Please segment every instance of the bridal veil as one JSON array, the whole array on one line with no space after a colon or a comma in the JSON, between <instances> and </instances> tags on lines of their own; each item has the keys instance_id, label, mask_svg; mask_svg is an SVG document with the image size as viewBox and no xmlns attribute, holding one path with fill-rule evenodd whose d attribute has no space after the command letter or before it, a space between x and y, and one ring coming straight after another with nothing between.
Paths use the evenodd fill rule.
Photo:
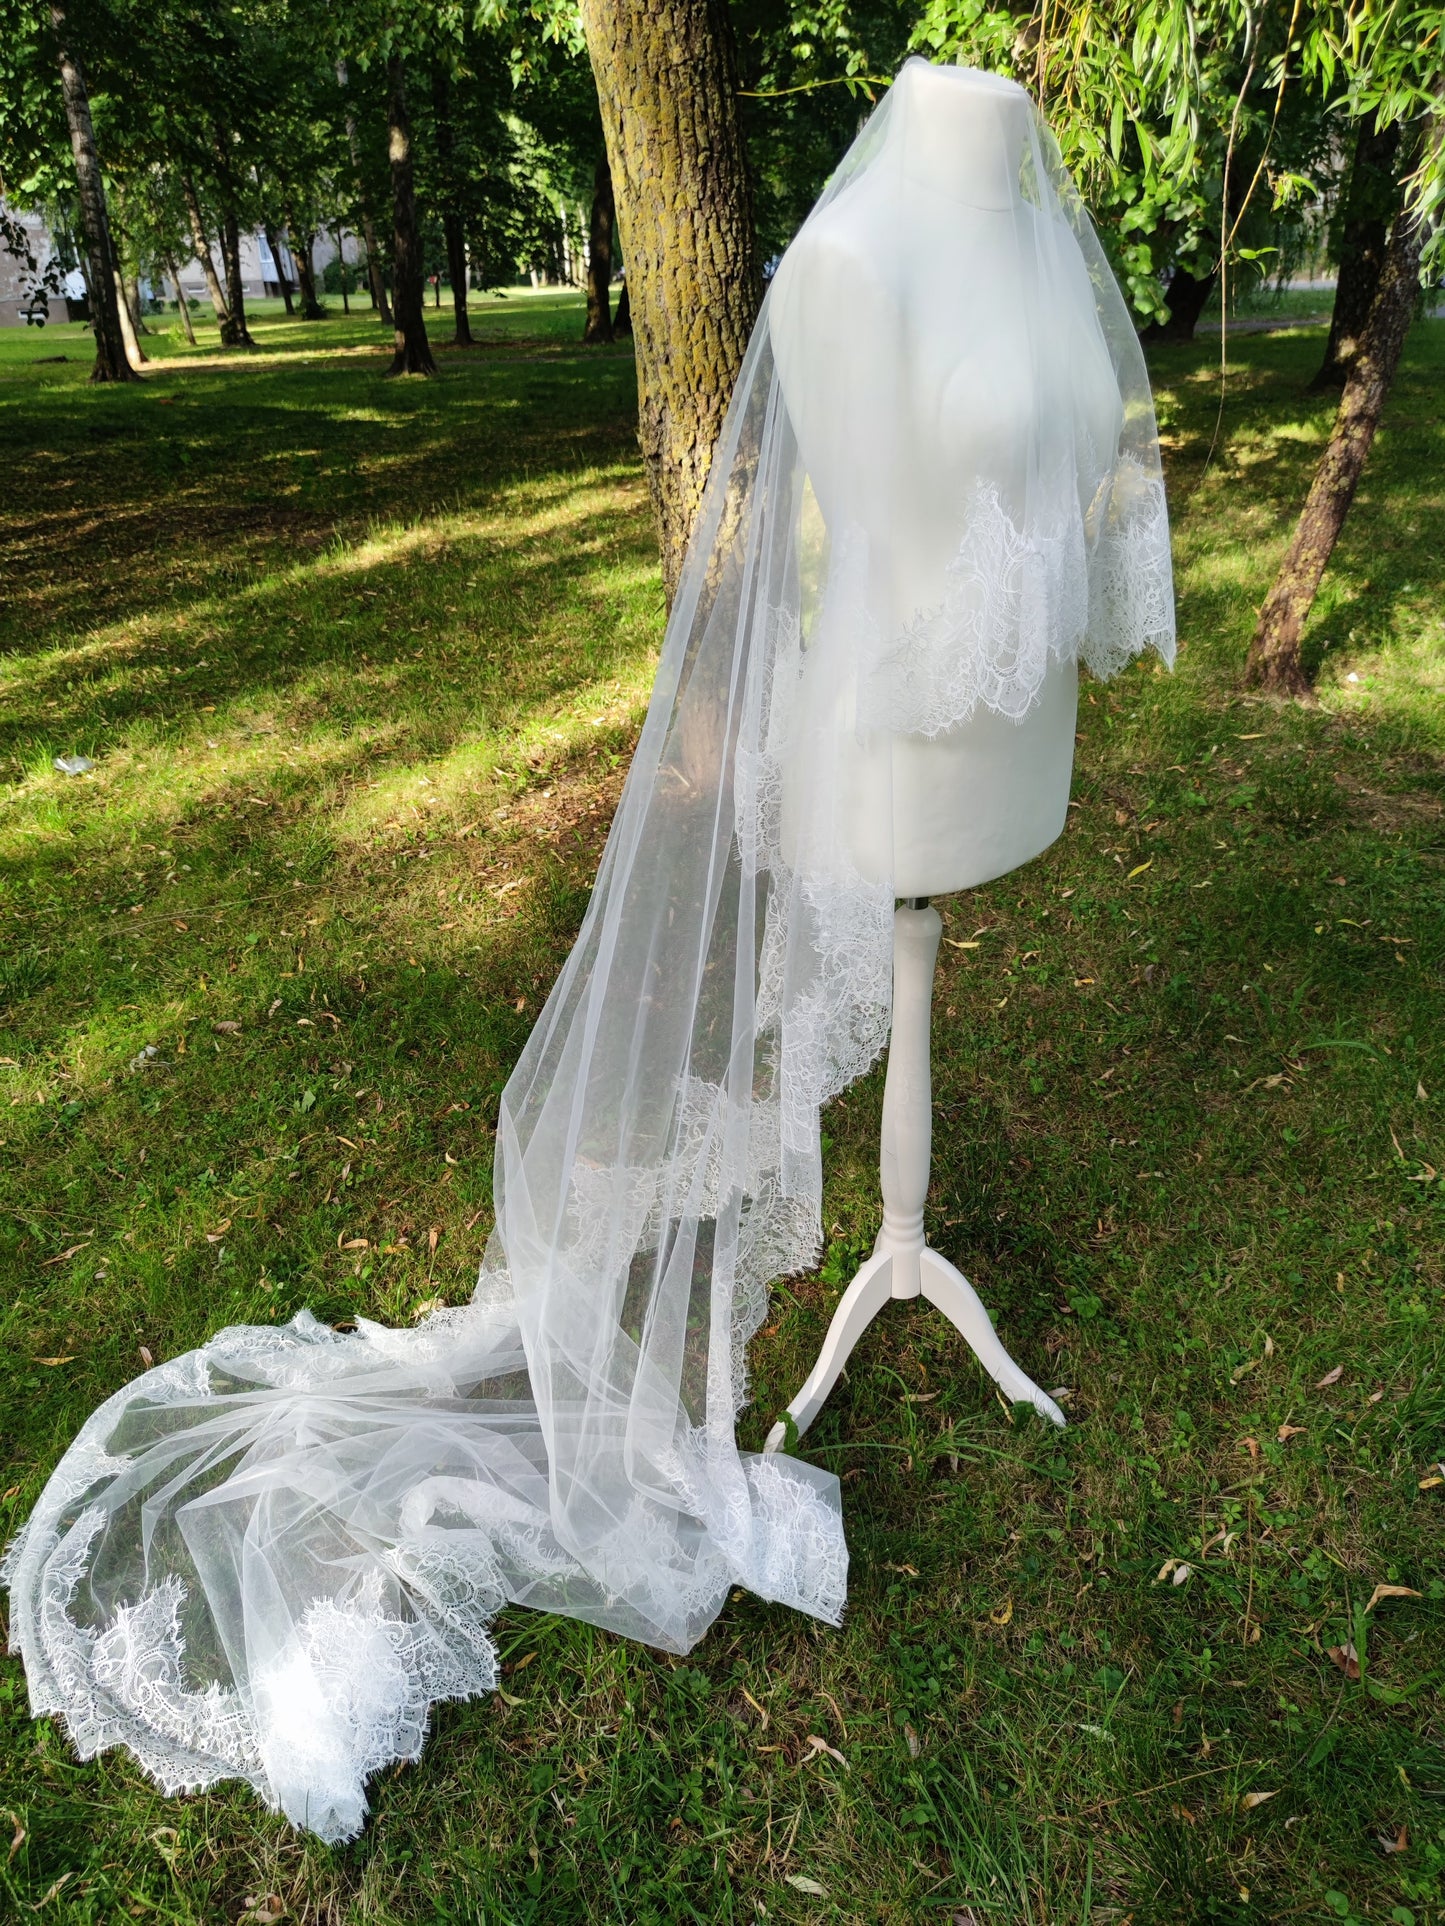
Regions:
<instances>
[{"instance_id":1,"label":"bridal veil","mask_svg":"<svg viewBox=\"0 0 1445 1926\"><path fill-rule=\"evenodd\" d=\"M809 681L855 689L855 736L946 732L981 703L1013 717L1027 712L1050 654L1111 672L1147 646L1173 655L1168 538L1152 402L1135 331L1093 230L1040 119L1018 94L1026 122L1011 243L1031 314L1073 316L1078 352L1106 358L1119 392L1118 442L1097 448L1066 406L1036 417L1010 474L960 480L957 561L897 633L875 619L869 542L825 519L829 476L807 472L775 372L766 300L738 382L668 625L650 707L579 936L502 1097L496 1138L495 1223L473 1300L402 1331L363 1321L342 1335L304 1313L285 1327L234 1327L122 1388L91 1417L58 1465L6 1561L13 1643L24 1657L34 1713L59 1716L82 1757L122 1744L171 1792L239 1776L298 1824L338 1841L363 1825L368 1775L420 1751L432 1702L486 1692L497 1680L489 1623L508 1602L568 1614L681 1654L702 1636L734 1584L836 1624L844 1606L847 1559L836 1479L798 1458L739 1453L734 1420L747 1395L745 1355L773 1278L814 1264L821 1236L820 1106L873 1063L889 1035L893 879L859 873L836 821L854 736L820 724ZM910 114L911 64L859 134L811 218L893 163ZM887 414L867 409L836 424L885 479L897 458ZM787 771L806 764L809 780L783 819Z\"/></svg>"}]
</instances>

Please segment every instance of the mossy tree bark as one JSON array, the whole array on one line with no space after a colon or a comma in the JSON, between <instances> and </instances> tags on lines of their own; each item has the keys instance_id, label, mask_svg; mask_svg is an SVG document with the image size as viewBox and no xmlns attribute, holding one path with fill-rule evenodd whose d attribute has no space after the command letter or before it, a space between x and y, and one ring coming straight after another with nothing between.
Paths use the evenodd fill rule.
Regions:
<instances>
[{"instance_id":1,"label":"mossy tree bark","mask_svg":"<svg viewBox=\"0 0 1445 1926\"><path fill-rule=\"evenodd\" d=\"M1358 132L1346 196L1335 297L1324 360L1311 385L1313 391L1343 387L1381 280L1391 222L1400 207L1401 192L1394 169L1400 141L1397 124L1376 130L1370 120L1364 120Z\"/></svg>"},{"instance_id":2,"label":"mossy tree bark","mask_svg":"<svg viewBox=\"0 0 1445 1926\"><path fill-rule=\"evenodd\" d=\"M586 318L583 337L584 344L611 343L614 333L610 303L610 284L612 271L615 206L610 169L605 151L598 156L594 176L594 188L590 218Z\"/></svg>"},{"instance_id":3,"label":"mossy tree bark","mask_svg":"<svg viewBox=\"0 0 1445 1926\"><path fill-rule=\"evenodd\" d=\"M91 378L93 382L124 381L138 378L127 352L118 291L118 262L111 235L104 186L81 64L71 49L64 6L52 3L50 11L75 170L86 253L86 281L91 300L96 359Z\"/></svg>"},{"instance_id":4,"label":"mossy tree bark","mask_svg":"<svg viewBox=\"0 0 1445 1926\"><path fill-rule=\"evenodd\" d=\"M660 534L664 586L670 603L715 446L757 313L760 291L751 198L737 98L736 56L726 0L581 0L581 15L597 86L623 248L638 371L639 436Z\"/></svg>"},{"instance_id":5,"label":"mossy tree bark","mask_svg":"<svg viewBox=\"0 0 1445 1926\"><path fill-rule=\"evenodd\" d=\"M395 376L404 373L433 374L437 371L425 327L423 265L416 213L413 154L405 88L404 62L396 53L389 60L388 89L389 154L393 194L394 232L394 273L393 304L395 351L388 373Z\"/></svg>"},{"instance_id":6,"label":"mossy tree bark","mask_svg":"<svg viewBox=\"0 0 1445 1926\"><path fill-rule=\"evenodd\" d=\"M1350 364L1330 439L1320 462L1288 552L1262 608L1247 658L1246 681L1280 696L1308 697L1311 686L1300 655L1304 624L1348 512L1395 375L1417 302L1425 224L1407 207L1397 215L1388 243L1377 292Z\"/></svg>"}]
</instances>

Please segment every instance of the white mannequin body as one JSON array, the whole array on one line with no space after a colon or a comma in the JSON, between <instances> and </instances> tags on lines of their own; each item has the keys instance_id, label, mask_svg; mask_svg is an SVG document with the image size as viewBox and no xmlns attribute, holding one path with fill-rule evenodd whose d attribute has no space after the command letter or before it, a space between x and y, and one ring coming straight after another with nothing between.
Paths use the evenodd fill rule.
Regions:
<instances>
[{"instance_id":1,"label":"white mannequin body","mask_svg":"<svg viewBox=\"0 0 1445 1926\"><path fill-rule=\"evenodd\" d=\"M1028 110L1021 90L1009 81L910 61L896 85L907 92L885 162L811 222L781 263L770 299L773 352L789 414L808 472L830 478L818 504L831 537L849 525L866 533L875 598L868 615L886 636L941 603L960 536L960 498L970 476L989 476L1010 513L1022 515L1031 424L1048 409L1072 409L1094 449L1115 447L1123 408L1082 273L1076 311L1049 307L1027 283L1030 252L1018 239L1039 216L1018 189ZM930 1160L929 1010L941 919L919 899L977 886L1030 860L1057 839L1067 814L1077 702L1077 663L1051 659L1036 702L1018 722L980 705L964 723L931 738L868 732L856 687L809 683L805 656L804 697L817 721L851 743L836 807L850 855L865 877L891 876L896 897L893 1030L885 1095L881 1168L885 1220L873 1255L845 1294L811 1377L788 1409L801 1431L813 1418L868 1323L887 1298L925 1295L951 1318L1005 1392L1062 1425L1060 1408L1011 1361L968 1280L924 1242L923 1219ZM816 769L800 761L787 774L796 803L825 776L826 761ZM863 423L895 423L889 458L880 462ZM769 1451L785 1441L781 1422L768 1437Z\"/></svg>"}]
</instances>

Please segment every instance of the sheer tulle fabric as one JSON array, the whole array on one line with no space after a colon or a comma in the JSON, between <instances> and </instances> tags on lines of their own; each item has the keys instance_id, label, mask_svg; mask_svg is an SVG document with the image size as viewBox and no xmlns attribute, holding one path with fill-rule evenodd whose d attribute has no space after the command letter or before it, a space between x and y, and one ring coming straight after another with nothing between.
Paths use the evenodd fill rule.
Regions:
<instances>
[{"instance_id":1,"label":"sheer tulle fabric","mask_svg":"<svg viewBox=\"0 0 1445 1926\"><path fill-rule=\"evenodd\" d=\"M744 1347L762 1319L769 1280L815 1262L821 1229L820 1106L870 1065L885 1044L890 1018L893 880L859 873L836 807L859 739L950 731L982 704L1012 718L1027 713L1050 660L1079 656L1107 675L1145 647L1173 654L1168 538L1152 408L1137 339L1088 221L1031 111L1015 244L1032 299L1068 311L1115 373L1121 428L1116 446L1088 447L1068 416L1037 423L1018 469L966 476L957 491L957 551L930 604L890 627L873 579L887 561L849 519L826 475L806 470L775 369L766 302L741 375L664 644L652 702L580 935L503 1096L497 1136L496 1223L473 1302L401 1332L366 1323L342 1336L304 1314L284 1328L236 1327L126 1386L95 1414L60 1463L6 1562L14 1646L24 1655L35 1713L59 1715L82 1757L122 1744L171 1792L238 1776L297 1823L336 1841L362 1826L369 1774L420 1751L432 1702L484 1692L496 1682L490 1620L509 1601L572 1615L679 1653L696 1643L735 1584L835 1623L844 1607L847 1560L836 1479L802 1460L739 1453L734 1420L747 1394ZM909 70L866 126L811 219L888 166L909 110ZM846 422L883 475L895 458L886 417ZM851 689L852 735L809 691Z\"/></svg>"}]
</instances>

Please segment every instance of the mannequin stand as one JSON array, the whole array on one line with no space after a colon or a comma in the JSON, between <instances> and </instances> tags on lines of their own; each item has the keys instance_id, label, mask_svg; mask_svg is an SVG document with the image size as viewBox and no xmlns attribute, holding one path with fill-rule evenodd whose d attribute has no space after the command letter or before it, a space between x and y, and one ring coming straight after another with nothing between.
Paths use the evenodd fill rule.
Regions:
<instances>
[{"instance_id":1,"label":"mannequin stand","mask_svg":"<svg viewBox=\"0 0 1445 1926\"><path fill-rule=\"evenodd\" d=\"M787 1409L800 1434L808 1429L867 1327L889 1299L926 1298L954 1324L1010 1402L1027 1402L1059 1427L1066 1423L1061 1409L1013 1361L998 1338L985 1307L964 1275L926 1243L922 1221L931 1161L930 1021L933 977L942 928L941 917L925 902L901 904L895 911L893 1020L883 1106L880 1168L884 1220L873 1251L841 1298L813 1370ZM781 1419L768 1434L764 1452L777 1452L785 1442L787 1428Z\"/></svg>"}]
</instances>

